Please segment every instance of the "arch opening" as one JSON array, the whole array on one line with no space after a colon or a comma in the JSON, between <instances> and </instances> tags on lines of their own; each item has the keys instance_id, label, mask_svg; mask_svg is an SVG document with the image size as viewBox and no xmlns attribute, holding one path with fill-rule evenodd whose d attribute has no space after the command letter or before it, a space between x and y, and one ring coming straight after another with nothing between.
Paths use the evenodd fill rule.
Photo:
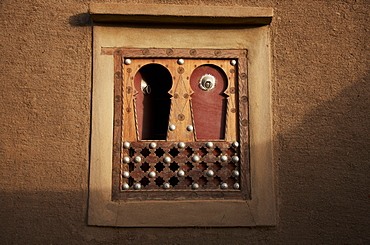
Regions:
<instances>
[{"instance_id":1,"label":"arch opening","mask_svg":"<svg viewBox=\"0 0 370 245\"><path fill-rule=\"evenodd\" d=\"M171 103L171 96L168 92L172 86L172 78L171 74L164 66L157 64L148 64L139 69L139 71L135 74L134 85L138 93L136 96L136 112L138 128L138 136L140 140L166 140L168 125Z\"/></svg>"},{"instance_id":2,"label":"arch opening","mask_svg":"<svg viewBox=\"0 0 370 245\"><path fill-rule=\"evenodd\" d=\"M199 140L220 140L225 139L226 120L227 102L227 95L223 92L227 89L228 83L226 75L222 69L215 65L203 65L196 68L193 72L190 78L190 82L192 89L194 92L192 96L192 105L195 129L196 131L196 138Z\"/></svg>"}]
</instances>

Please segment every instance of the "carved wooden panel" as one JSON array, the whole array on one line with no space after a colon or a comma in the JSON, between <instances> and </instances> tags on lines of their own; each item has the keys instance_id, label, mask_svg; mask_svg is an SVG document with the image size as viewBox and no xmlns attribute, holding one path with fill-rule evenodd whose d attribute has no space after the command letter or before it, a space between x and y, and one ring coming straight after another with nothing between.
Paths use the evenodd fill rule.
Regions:
<instances>
[{"instance_id":1,"label":"carved wooden panel","mask_svg":"<svg viewBox=\"0 0 370 245\"><path fill-rule=\"evenodd\" d=\"M248 116L247 77L247 50L176 49L146 49L102 48L102 54L113 56L115 71L114 129L113 176L113 200L214 199L250 199Z\"/></svg>"}]
</instances>

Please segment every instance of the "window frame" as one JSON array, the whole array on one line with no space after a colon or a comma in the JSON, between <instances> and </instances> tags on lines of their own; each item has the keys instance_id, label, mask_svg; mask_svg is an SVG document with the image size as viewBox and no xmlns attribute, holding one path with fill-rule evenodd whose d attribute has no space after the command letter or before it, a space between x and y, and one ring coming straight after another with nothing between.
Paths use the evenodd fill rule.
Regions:
<instances>
[{"instance_id":1,"label":"window frame","mask_svg":"<svg viewBox=\"0 0 370 245\"><path fill-rule=\"evenodd\" d=\"M115 73L114 82L114 110L113 161L113 181L112 200L125 200L129 199L138 200L160 199L164 200L169 199L202 199L207 200L211 199L216 200L224 199L243 200L250 199L249 147L248 121L247 70L247 50L193 49L151 49L119 48L121 47L112 48L102 47L102 54L111 56L114 60ZM128 130L135 130L132 126L128 127L124 122L123 117L124 112L123 103L126 101L124 93L125 89L125 82L128 83L127 78L133 75L131 65L125 65L124 59L137 60L147 59L148 63L160 64L164 61L172 60L173 63L180 59L184 59L186 63L193 64L193 62L204 65L213 60L216 64L218 59L229 63L233 58L236 62L236 66L229 65L233 71L225 71L230 77L234 75L233 82L236 87L228 89L229 94L233 88L232 103L237 103L235 115L230 112L231 121L239 125L234 125L230 131L235 133L228 139L238 140L239 146L235 150L243 149L238 155L241 157L238 169L240 168L241 176L240 187L236 190L229 188L225 190L219 189L210 189L206 190L202 189L195 191L190 189L179 189L164 190L160 188L150 190L130 191L121 191L121 165L123 161L124 141L128 140L123 137L123 131ZM191 141L184 141L192 145L204 144L210 140L196 140L195 142ZM157 140L141 140L135 137L135 141L145 145ZM216 144L223 144L229 140L223 139L219 140L212 140ZM169 68L173 75L177 75L177 66ZM177 142L164 140L166 145ZM231 148L232 142L229 142ZM131 71L126 74L127 70Z\"/></svg>"},{"instance_id":2,"label":"window frame","mask_svg":"<svg viewBox=\"0 0 370 245\"><path fill-rule=\"evenodd\" d=\"M229 7L225 9L208 6L206 12L190 10L185 13L188 7L180 6L155 5L156 7L146 5L106 4L94 4L89 8L94 22L93 67L92 117L89 198L88 224L102 226L139 227L238 226L267 226L276 224L273 160L272 153L271 107L270 88L271 74L269 28L268 24L272 17L272 8L243 8ZM101 47L156 48L203 48L226 49L248 49L248 66L246 74L249 82L245 92L249 100L250 168L251 181L250 188L251 195L249 200L197 200L129 201L112 201L112 161L114 124L114 63L112 57L102 54ZM203 21L204 25L183 26L187 19L191 22ZM149 38L139 39L142 33L146 34ZM166 13L172 13L165 18L160 18ZM216 17L208 13L220 13ZM176 20L177 25L173 26L172 20ZM137 24L128 23L133 19Z\"/></svg>"}]
</instances>

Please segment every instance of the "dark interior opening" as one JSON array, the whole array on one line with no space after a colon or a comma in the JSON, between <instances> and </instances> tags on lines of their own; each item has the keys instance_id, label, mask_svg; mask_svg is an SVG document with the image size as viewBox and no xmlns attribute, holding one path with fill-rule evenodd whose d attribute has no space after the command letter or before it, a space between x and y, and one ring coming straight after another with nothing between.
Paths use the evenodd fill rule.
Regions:
<instances>
[{"instance_id":1,"label":"dark interior opening","mask_svg":"<svg viewBox=\"0 0 370 245\"><path fill-rule=\"evenodd\" d=\"M149 64L142 67L135 76L135 88L139 92L136 98L136 109L138 122L139 136L141 140L166 140L168 125L171 101L170 99L171 95L167 93L172 88L172 77L169 71L161 65L157 64Z\"/></svg>"}]
</instances>

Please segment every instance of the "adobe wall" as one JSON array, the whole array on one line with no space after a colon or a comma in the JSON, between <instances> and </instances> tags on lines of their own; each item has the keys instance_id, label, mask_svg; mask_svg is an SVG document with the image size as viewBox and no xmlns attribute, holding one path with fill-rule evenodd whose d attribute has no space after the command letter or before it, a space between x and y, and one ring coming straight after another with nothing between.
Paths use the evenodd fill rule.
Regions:
<instances>
[{"instance_id":1,"label":"adobe wall","mask_svg":"<svg viewBox=\"0 0 370 245\"><path fill-rule=\"evenodd\" d=\"M369 214L370 206L369 107L370 103L369 74L369 28L370 2L365 0L329 1L298 1L294 0L274 1L205 0L201 1L127 1L140 3L193 4L204 8L208 5L257 6L274 8L274 16L271 27L273 62L272 94L274 163L276 175L278 225L274 227L240 228L118 228L87 226L87 212L92 73L92 27L88 15L89 1L4 0L0 3L1 53L0 65L1 97L0 118L0 239L1 244L239 244L366 244L370 242Z\"/></svg>"}]
</instances>

